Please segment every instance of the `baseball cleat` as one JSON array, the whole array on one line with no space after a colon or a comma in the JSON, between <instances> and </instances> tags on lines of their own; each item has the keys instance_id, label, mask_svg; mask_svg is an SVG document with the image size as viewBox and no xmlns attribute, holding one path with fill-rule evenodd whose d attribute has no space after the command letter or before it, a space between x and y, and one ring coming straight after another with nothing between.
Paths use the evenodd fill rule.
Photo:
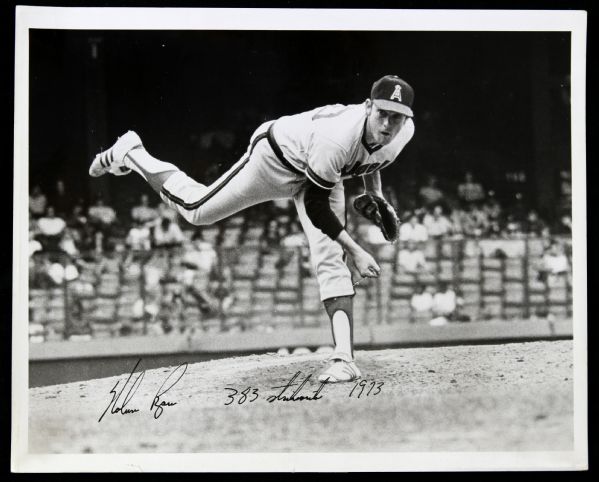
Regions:
<instances>
[{"instance_id":1,"label":"baseball cleat","mask_svg":"<svg viewBox=\"0 0 599 482\"><path fill-rule=\"evenodd\" d=\"M324 371L320 374L318 380L322 383L327 383L350 382L355 380L361 377L361 372L349 355L342 353L334 353L330 359L333 363Z\"/></svg>"},{"instance_id":2,"label":"baseball cleat","mask_svg":"<svg viewBox=\"0 0 599 482\"><path fill-rule=\"evenodd\" d=\"M89 175L93 177L98 177L108 173L119 176L128 174L132 171L125 166L124 160L127 153L133 149L143 146L141 140L137 134L132 131L128 131L116 141L112 147L102 152L95 157L89 169Z\"/></svg>"}]
</instances>

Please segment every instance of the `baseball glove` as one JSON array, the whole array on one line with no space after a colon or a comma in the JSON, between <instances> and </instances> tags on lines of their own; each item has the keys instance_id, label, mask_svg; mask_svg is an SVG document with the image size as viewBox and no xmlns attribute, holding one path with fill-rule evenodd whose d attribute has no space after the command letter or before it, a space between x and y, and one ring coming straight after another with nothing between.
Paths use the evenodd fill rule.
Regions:
<instances>
[{"instance_id":1,"label":"baseball glove","mask_svg":"<svg viewBox=\"0 0 599 482\"><path fill-rule=\"evenodd\" d=\"M399 233L399 229L400 221L393 207L384 199L372 194L364 194L355 198L353 205L357 212L372 222L380 228L384 237L388 241L393 242L397 240Z\"/></svg>"}]
</instances>

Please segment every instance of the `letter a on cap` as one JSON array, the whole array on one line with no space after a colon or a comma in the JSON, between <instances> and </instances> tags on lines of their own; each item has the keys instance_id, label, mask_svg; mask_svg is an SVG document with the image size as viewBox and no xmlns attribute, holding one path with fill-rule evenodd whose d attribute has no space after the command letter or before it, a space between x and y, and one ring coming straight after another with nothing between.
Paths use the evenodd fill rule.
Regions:
<instances>
[{"instance_id":1,"label":"letter a on cap","mask_svg":"<svg viewBox=\"0 0 599 482\"><path fill-rule=\"evenodd\" d=\"M392 100L396 99L401 102L402 101L401 92L401 85L397 84L399 85L395 85L395 89L390 98L390 100Z\"/></svg>"}]
</instances>

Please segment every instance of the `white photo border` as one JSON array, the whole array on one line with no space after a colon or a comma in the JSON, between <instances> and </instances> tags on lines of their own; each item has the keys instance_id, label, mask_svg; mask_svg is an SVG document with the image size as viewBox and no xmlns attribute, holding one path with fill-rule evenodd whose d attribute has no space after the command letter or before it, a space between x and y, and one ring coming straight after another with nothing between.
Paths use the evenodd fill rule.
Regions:
<instances>
[{"instance_id":1,"label":"white photo border","mask_svg":"<svg viewBox=\"0 0 599 482\"><path fill-rule=\"evenodd\" d=\"M16 10L15 43L14 202L13 245L12 429L11 469L17 472L226 471L371 471L580 470L588 468L587 322L586 275L586 87L586 44L587 12L564 10L476 10L260 9L116 8L74 8L17 6ZM28 252L28 189L29 29L166 30L277 30L462 31L571 31L571 109L573 260L574 434L574 449L570 452L473 452L381 453L347 454L339 453L155 454L57 455L28 453Z\"/></svg>"}]
</instances>

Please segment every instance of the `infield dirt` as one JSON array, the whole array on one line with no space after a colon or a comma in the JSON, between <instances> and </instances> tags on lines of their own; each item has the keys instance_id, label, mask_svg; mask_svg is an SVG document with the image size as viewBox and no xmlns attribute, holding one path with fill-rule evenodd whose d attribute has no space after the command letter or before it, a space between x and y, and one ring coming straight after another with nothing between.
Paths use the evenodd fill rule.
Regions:
<instances>
[{"instance_id":1,"label":"infield dirt","mask_svg":"<svg viewBox=\"0 0 599 482\"><path fill-rule=\"evenodd\" d=\"M267 397L281 393L282 388L298 371L297 384L312 375L297 396L313 397L320 385L316 380L326 361L324 354L247 356L190 364L182 377L160 400L177 404L163 407L162 415L155 419L156 407L150 409L155 396L170 373L173 382L185 368L168 367L146 371L124 408L140 410L131 414L110 413L110 408L121 406L134 380L144 369L142 361L117 403L111 405L113 387L119 392L133 367L123 367L123 376L29 389L29 448L30 452L63 453L284 451L524 451L573 450L573 373L571 340L506 344L357 351L356 358L362 372L365 388L353 384L325 385L318 394L319 400L269 401ZM282 394L289 397L297 385ZM240 393L249 387L246 398ZM107 407L109 411L97 422Z\"/></svg>"}]
</instances>

